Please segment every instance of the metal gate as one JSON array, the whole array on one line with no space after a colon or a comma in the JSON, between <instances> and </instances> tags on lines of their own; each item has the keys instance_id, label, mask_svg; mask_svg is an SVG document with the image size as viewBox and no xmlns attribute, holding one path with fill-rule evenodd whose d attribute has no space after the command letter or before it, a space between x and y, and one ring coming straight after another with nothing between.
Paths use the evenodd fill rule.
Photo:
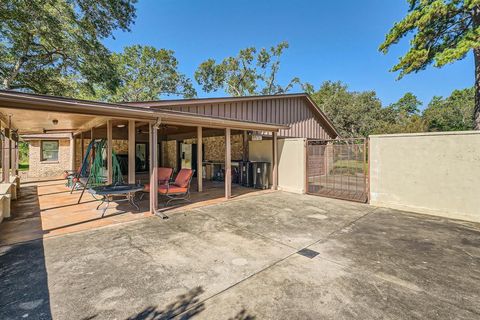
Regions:
<instances>
[{"instance_id":1,"label":"metal gate","mask_svg":"<svg viewBox=\"0 0 480 320\"><path fill-rule=\"evenodd\" d=\"M309 140L307 144L307 175L306 179L307 193L329 197L361 202L368 202L368 180L367 139L337 139L335 140Z\"/></svg>"}]
</instances>

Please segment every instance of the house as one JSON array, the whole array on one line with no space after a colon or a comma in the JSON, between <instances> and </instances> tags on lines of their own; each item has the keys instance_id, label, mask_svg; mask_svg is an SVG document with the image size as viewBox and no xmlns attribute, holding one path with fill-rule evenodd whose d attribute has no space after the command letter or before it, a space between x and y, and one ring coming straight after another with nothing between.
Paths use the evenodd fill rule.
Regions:
<instances>
[{"instance_id":1,"label":"house","mask_svg":"<svg viewBox=\"0 0 480 320\"><path fill-rule=\"evenodd\" d=\"M269 163L269 185L273 188L305 193L305 139L333 139L339 136L333 125L307 94L288 94L282 95L132 102L119 104L89 101L0 90L0 108L2 128L5 132L6 142L10 139L8 132L15 132L24 140L30 142L30 177L56 176L67 170L78 170L91 139L103 138L107 140L108 154L115 152L120 160L125 180L131 183L141 180L155 182L155 168L161 166L173 167L176 171L185 166L192 168L201 173L202 179L197 179L197 189L202 192L204 180L220 178L225 181L225 197L231 197L232 174L240 161L264 161ZM107 165L108 182L112 179L111 161ZM156 204L154 199L150 209L155 210ZM16 170L14 163L10 170Z\"/></svg>"}]
</instances>

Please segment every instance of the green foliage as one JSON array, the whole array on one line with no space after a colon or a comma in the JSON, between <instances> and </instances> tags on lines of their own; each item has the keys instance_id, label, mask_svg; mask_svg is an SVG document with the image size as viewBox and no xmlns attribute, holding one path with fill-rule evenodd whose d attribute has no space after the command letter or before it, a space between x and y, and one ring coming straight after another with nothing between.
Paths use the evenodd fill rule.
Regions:
<instances>
[{"instance_id":1,"label":"green foliage","mask_svg":"<svg viewBox=\"0 0 480 320\"><path fill-rule=\"evenodd\" d=\"M453 91L451 95L445 99L441 97L434 97L422 114L429 131L448 131L471 130L474 126L474 116L473 118L475 102L475 92L473 88L466 89Z\"/></svg>"},{"instance_id":2,"label":"green foliage","mask_svg":"<svg viewBox=\"0 0 480 320\"><path fill-rule=\"evenodd\" d=\"M200 64L195 73L195 78L198 84L202 86L203 91L208 92L216 91L222 89L230 95L235 96L258 95L272 95L285 93L292 89L295 85L302 85L300 79L296 77L290 80L288 84L284 86L278 84L277 79L278 73L280 69L280 58L289 45L286 41L281 43L268 49L263 48L258 51L255 47L251 47L240 50L237 56L225 58L222 62L218 63L213 59L209 59ZM311 86L306 84L305 89L311 90Z\"/></svg>"},{"instance_id":3,"label":"green foliage","mask_svg":"<svg viewBox=\"0 0 480 320\"><path fill-rule=\"evenodd\" d=\"M100 83L111 91L119 84L110 57L110 53L100 41L110 36L115 29L127 30L135 17L134 0L2 0L0 7L0 86L5 89L15 89L59 95L70 95L80 85L88 89L95 83ZM72 78L77 80L79 84L72 82Z\"/></svg>"},{"instance_id":4,"label":"green foliage","mask_svg":"<svg viewBox=\"0 0 480 320\"><path fill-rule=\"evenodd\" d=\"M106 87L98 86L94 87L94 95L89 92L80 92L76 95L88 99L117 102L126 101L136 101L159 100L161 95L180 95L186 98L194 97L196 93L189 78L182 74L178 70L178 62L174 55L174 51L163 49L157 49L151 46L145 46L135 45L126 47L122 53L113 53L111 60L115 68L119 83L117 89L113 92Z\"/></svg>"},{"instance_id":5,"label":"green foliage","mask_svg":"<svg viewBox=\"0 0 480 320\"><path fill-rule=\"evenodd\" d=\"M408 14L403 20L395 24L380 47L380 51L387 53L389 48L411 33L415 33L410 42L410 49L393 68L392 71L400 71L399 76L400 78L409 73L422 70L428 65L432 63L437 67L441 67L456 60L463 59L470 50L480 47L480 29L478 24L480 0L408 0L410 7Z\"/></svg>"},{"instance_id":6,"label":"green foliage","mask_svg":"<svg viewBox=\"0 0 480 320\"><path fill-rule=\"evenodd\" d=\"M474 122L474 89L455 90L448 98L434 97L421 115L419 109L422 104L413 93L407 93L396 102L386 107L382 106L375 93L371 91L361 92L351 92L346 85L340 82L325 81L319 89L311 95L321 110L325 112L337 129L342 137L357 137L375 134L412 133L418 132L433 131L473 130Z\"/></svg>"},{"instance_id":7,"label":"green foliage","mask_svg":"<svg viewBox=\"0 0 480 320\"><path fill-rule=\"evenodd\" d=\"M422 104L414 94L408 92L396 102L382 109L380 118L374 131L374 133L380 134L397 133L409 133L422 132L426 130L425 124L419 113L419 108Z\"/></svg>"},{"instance_id":8,"label":"green foliage","mask_svg":"<svg viewBox=\"0 0 480 320\"><path fill-rule=\"evenodd\" d=\"M381 114L382 106L380 101L374 91L360 92L349 92L347 86L339 82L326 81L321 85L320 89L312 94L312 98L317 104L323 112L325 112L331 121L332 121L342 137L351 137L366 136L374 132Z\"/></svg>"},{"instance_id":9,"label":"green foliage","mask_svg":"<svg viewBox=\"0 0 480 320\"><path fill-rule=\"evenodd\" d=\"M18 144L19 154L19 162L22 163L28 163L29 155L29 146L27 142L20 141Z\"/></svg>"}]
</instances>

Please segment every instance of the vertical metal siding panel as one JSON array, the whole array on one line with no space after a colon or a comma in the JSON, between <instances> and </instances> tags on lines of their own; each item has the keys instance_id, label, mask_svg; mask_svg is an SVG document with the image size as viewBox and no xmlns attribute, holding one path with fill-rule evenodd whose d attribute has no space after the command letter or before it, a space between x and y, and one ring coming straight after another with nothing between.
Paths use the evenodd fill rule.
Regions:
<instances>
[{"instance_id":1,"label":"vertical metal siding panel","mask_svg":"<svg viewBox=\"0 0 480 320\"><path fill-rule=\"evenodd\" d=\"M241 119L246 121L248 119L247 115L247 111L246 104L243 100L241 103Z\"/></svg>"},{"instance_id":2,"label":"vertical metal siding panel","mask_svg":"<svg viewBox=\"0 0 480 320\"><path fill-rule=\"evenodd\" d=\"M284 123L283 117L284 117L283 113L284 107L284 100L279 100L279 105L278 109L279 111L279 115L278 119L279 123L280 124Z\"/></svg>"},{"instance_id":3,"label":"vertical metal siding panel","mask_svg":"<svg viewBox=\"0 0 480 320\"><path fill-rule=\"evenodd\" d=\"M224 117L226 118L230 118L230 112L231 104L233 103L226 103L224 106Z\"/></svg>"},{"instance_id":4,"label":"vertical metal siding panel","mask_svg":"<svg viewBox=\"0 0 480 320\"><path fill-rule=\"evenodd\" d=\"M219 105L219 117L225 117L225 109L227 106L228 105L224 103L224 104Z\"/></svg>"},{"instance_id":5,"label":"vertical metal siding panel","mask_svg":"<svg viewBox=\"0 0 480 320\"><path fill-rule=\"evenodd\" d=\"M288 122L291 123L293 122L293 116L294 112L293 103L292 104L293 100L294 99L288 99Z\"/></svg>"},{"instance_id":6,"label":"vertical metal siding panel","mask_svg":"<svg viewBox=\"0 0 480 320\"><path fill-rule=\"evenodd\" d=\"M270 100L266 100L265 103L265 107L263 108L265 108L264 112L265 116L265 122L270 122L271 115L270 111L271 113L270 106Z\"/></svg>"},{"instance_id":7,"label":"vertical metal siding panel","mask_svg":"<svg viewBox=\"0 0 480 320\"><path fill-rule=\"evenodd\" d=\"M297 118L298 125L298 129L296 133L297 136L300 137L301 137L301 133L302 125L301 121L302 119L302 111L300 106L299 103L298 99L296 99Z\"/></svg>"},{"instance_id":8,"label":"vertical metal siding panel","mask_svg":"<svg viewBox=\"0 0 480 320\"><path fill-rule=\"evenodd\" d=\"M279 124L280 122L280 101L277 99L275 99L275 123Z\"/></svg>"},{"instance_id":9,"label":"vertical metal siding panel","mask_svg":"<svg viewBox=\"0 0 480 320\"><path fill-rule=\"evenodd\" d=\"M292 106L294 110L294 113L292 119L292 125L291 136L297 136L298 125L298 111L296 103L296 99L295 98L292 102Z\"/></svg>"},{"instance_id":10,"label":"vertical metal siding panel","mask_svg":"<svg viewBox=\"0 0 480 320\"><path fill-rule=\"evenodd\" d=\"M255 105L255 109L257 110L257 121L259 122L263 122L262 119L262 106L263 100L259 100Z\"/></svg>"}]
</instances>

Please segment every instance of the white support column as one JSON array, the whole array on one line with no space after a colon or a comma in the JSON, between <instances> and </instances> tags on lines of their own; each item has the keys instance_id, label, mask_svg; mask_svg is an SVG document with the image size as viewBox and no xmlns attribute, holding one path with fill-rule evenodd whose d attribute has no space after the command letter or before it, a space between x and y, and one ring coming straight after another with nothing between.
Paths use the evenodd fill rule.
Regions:
<instances>
[{"instance_id":1,"label":"white support column","mask_svg":"<svg viewBox=\"0 0 480 320\"><path fill-rule=\"evenodd\" d=\"M231 197L231 185L232 181L231 174L231 129L226 127L225 142L226 149L225 152L225 198L228 198L227 199Z\"/></svg>"},{"instance_id":2,"label":"white support column","mask_svg":"<svg viewBox=\"0 0 480 320\"><path fill-rule=\"evenodd\" d=\"M150 166L150 213L155 214L158 207L158 163L157 165L158 159L158 145L157 147L158 139L158 130L154 123L149 123L149 134Z\"/></svg>"},{"instance_id":3,"label":"white support column","mask_svg":"<svg viewBox=\"0 0 480 320\"><path fill-rule=\"evenodd\" d=\"M278 145L277 132L273 132L272 146L272 150L273 154L272 159L273 164L272 165L272 188L273 190L277 190L278 186Z\"/></svg>"},{"instance_id":4,"label":"white support column","mask_svg":"<svg viewBox=\"0 0 480 320\"><path fill-rule=\"evenodd\" d=\"M74 133L71 133L70 140L70 170L75 170L76 164L75 166L76 154L76 139L73 134Z\"/></svg>"},{"instance_id":5,"label":"white support column","mask_svg":"<svg viewBox=\"0 0 480 320\"><path fill-rule=\"evenodd\" d=\"M203 161L202 157L203 141L202 127L198 125L197 130L197 172L198 188L198 192L203 192Z\"/></svg>"},{"instance_id":6,"label":"white support column","mask_svg":"<svg viewBox=\"0 0 480 320\"><path fill-rule=\"evenodd\" d=\"M112 164L113 148L113 139L112 134L113 136L112 124L112 120L107 120L107 184L111 184L113 181L113 168Z\"/></svg>"},{"instance_id":7,"label":"white support column","mask_svg":"<svg viewBox=\"0 0 480 320\"><path fill-rule=\"evenodd\" d=\"M135 183L136 176L135 175L135 125L135 121L133 120L129 120L128 125L128 183L132 184Z\"/></svg>"}]
</instances>

